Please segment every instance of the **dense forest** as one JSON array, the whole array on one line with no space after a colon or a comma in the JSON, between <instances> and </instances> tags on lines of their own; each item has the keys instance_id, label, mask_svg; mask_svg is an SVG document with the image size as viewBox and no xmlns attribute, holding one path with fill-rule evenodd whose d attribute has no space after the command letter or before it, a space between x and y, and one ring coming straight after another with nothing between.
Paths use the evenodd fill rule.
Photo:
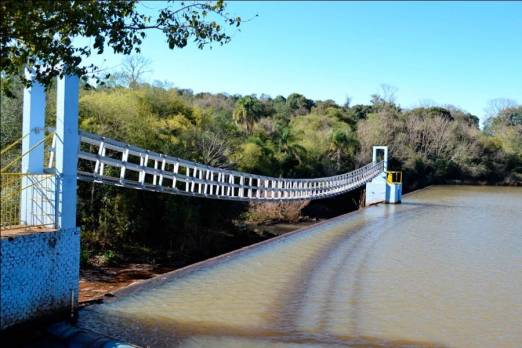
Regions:
<instances>
[{"instance_id":1,"label":"dense forest","mask_svg":"<svg viewBox=\"0 0 522 348\"><path fill-rule=\"evenodd\" d=\"M462 183L519 185L522 181L522 106L503 100L492 104L490 116L481 131L477 117L453 106L425 106L406 109L396 103L393 94L384 92L373 95L368 105L339 105L332 100L313 100L296 93L287 96L210 94L175 88L161 83L142 83L136 78L120 75L119 79L113 78L97 88L82 87L80 94L80 128L149 149L214 166L279 177L316 177L332 175L352 170L370 161L372 145L389 145L391 159L389 168L404 171L405 192L436 183ZM124 258L185 264L212 256L267 237L245 228L244 224L303 219L307 216L326 217L355 208L359 205L358 192L335 198L311 208L306 201L296 204L252 204L209 200L145 192L79 182L78 222L82 231L82 262L109 262ZM11 97L1 96L1 147L5 146L21 136L22 87L18 86ZM47 121L52 125L55 109L55 92L50 87L47 104Z\"/></svg>"}]
</instances>

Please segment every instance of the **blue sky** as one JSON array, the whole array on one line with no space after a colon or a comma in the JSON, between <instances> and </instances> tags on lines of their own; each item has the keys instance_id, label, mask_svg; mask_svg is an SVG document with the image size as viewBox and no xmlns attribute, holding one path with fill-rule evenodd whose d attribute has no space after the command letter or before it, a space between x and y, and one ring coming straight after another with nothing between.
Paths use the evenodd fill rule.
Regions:
<instances>
[{"instance_id":1,"label":"blue sky","mask_svg":"<svg viewBox=\"0 0 522 348\"><path fill-rule=\"evenodd\" d=\"M397 100L402 107L411 107L428 100L441 105L450 103L482 117L488 100L501 97L522 102L522 2L427 2L423 3L361 2L230 2L228 11L245 19L260 15L243 25L240 32L234 32L232 42L226 45L202 50L191 47L179 50L169 50L161 33L149 34L141 53L152 61L152 72L147 75L147 80L170 81L177 87L200 91L251 94L287 95L295 91L313 99L333 99L342 104L348 95L354 103L368 103L371 95L379 90L380 83L398 87ZM105 55L90 60L106 67L116 67L121 61L121 56L115 56L108 51ZM149 2L139 6L148 11L163 4Z\"/></svg>"}]
</instances>

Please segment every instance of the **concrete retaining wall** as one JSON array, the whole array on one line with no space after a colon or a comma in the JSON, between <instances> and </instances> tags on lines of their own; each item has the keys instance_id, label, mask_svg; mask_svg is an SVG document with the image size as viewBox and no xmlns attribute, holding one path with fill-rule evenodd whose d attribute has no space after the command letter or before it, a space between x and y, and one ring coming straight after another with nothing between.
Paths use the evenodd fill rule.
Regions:
<instances>
[{"instance_id":1,"label":"concrete retaining wall","mask_svg":"<svg viewBox=\"0 0 522 348\"><path fill-rule=\"evenodd\" d=\"M40 318L57 313L70 313L72 305L76 305L78 297L79 279L80 234L78 228L74 229L6 235L2 235L0 240L1 246L0 262L1 264L0 329L4 329L19 323Z\"/></svg>"}]
</instances>

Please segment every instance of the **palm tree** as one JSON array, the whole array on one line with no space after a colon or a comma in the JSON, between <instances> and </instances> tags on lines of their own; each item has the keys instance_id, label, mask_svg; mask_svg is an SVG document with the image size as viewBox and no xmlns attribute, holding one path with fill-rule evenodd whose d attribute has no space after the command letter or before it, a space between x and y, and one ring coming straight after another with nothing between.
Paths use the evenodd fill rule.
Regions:
<instances>
[{"instance_id":1,"label":"palm tree","mask_svg":"<svg viewBox=\"0 0 522 348\"><path fill-rule=\"evenodd\" d=\"M355 138L350 136L342 131L337 130L332 133L330 141L329 157L335 161L336 167L336 171L341 170L343 166L343 162L350 161L352 160L355 150L358 144ZM344 163L345 165L348 163Z\"/></svg>"},{"instance_id":2,"label":"palm tree","mask_svg":"<svg viewBox=\"0 0 522 348\"><path fill-rule=\"evenodd\" d=\"M243 126L246 130L248 134L252 134L252 132L255 121L257 121L261 115L261 106L258 101L254 98L250 96L245 96L238 100L236 104L235 108L233 112L233 118L237 124Z\"/></svg>"},{"instance_id":3,"label":"palm tree","mask_svg":"<svg viewBox=\"0 0 522 348\"><path fill-rule=\"evenodd\" d=\"M281 155L280 160L281 164L282 174L289 174L287 170L295 166L296 164L300 166L303 162L303 158L305 157L306 153L306 149L300 145L295 142L295 138L290 129L289 125L285 125L278 128L275 134L275 143L277 150Z\"/></svg>"}]
</instances>

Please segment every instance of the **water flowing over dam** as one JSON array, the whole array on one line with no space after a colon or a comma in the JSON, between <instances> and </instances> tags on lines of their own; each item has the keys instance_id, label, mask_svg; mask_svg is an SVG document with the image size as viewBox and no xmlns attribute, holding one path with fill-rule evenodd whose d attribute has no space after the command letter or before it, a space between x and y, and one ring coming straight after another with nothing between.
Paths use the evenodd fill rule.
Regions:
<instances>
[{"instance_id":1,"label":"water flowing over dam","mask_svg":"<svg viewBox=\"0 0 522 348\"><path fill-rule=\"evenodd\" d=\"M377 205L333 219L307 229L293 233L137 284L116 293L114 297L80 311L78 326L134 344L153 347L339 347L343 346L366 347L520 347L522 338L522 188L459 186L435 186L405 196L402 205Z\"/></svg>"}]
</instances>

